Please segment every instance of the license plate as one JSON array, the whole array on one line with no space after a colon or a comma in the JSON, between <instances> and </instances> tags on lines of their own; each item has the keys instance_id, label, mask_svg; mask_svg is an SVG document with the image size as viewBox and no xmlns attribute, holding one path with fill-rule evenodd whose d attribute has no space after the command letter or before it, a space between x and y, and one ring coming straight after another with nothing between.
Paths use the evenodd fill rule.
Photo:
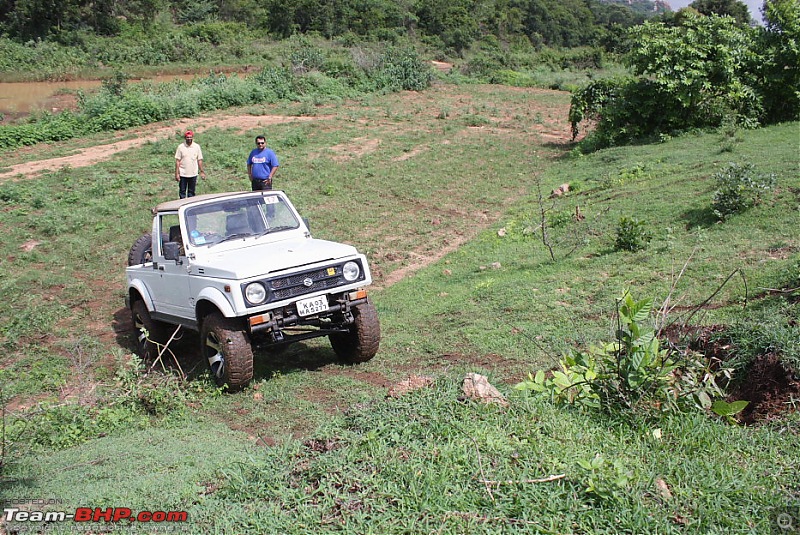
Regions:
<instances>
[{"instance_id":1,"label":"license plate","mask_svg":"<svg viewBox=\"0 0 800 535\"><path fill-rule=\"evenodd\" d=\"M327 296L324 295L301 300L296 302L297 311L300 316L307 316L327 311L329 307L328 305Z\"/></svg>"}]
</instances>

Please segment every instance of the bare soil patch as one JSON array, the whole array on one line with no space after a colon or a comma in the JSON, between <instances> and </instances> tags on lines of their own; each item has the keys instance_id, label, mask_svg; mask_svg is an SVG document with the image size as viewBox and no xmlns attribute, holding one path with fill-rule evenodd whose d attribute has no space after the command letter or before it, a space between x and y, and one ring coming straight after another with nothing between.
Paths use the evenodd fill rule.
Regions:
<instances>
[{"instance_id":1,"label":"bare soil patch","mask_svg":"<svg viewBox=\"0 0 800 535\"><path fill-rule=\"evenodd\" d=\"M750 425L768 422L779 418L785 413L796 409L793 403L800 401L800 371L786 369L776 353L765 353L756 357L745 371L743 377L737 379L729 389L728 402L745 400L750 403L738 416L738 420L744 424ZM724 326L691 326L678 329L674 328L667 333L668 338L674 342L680 343L681 339L688 340L688 348L701 353L708 357L723 362L731 359L735 349L724 335Z\"/></svg>"},{"instance_id":2,"label":"bare soil patch","mask_svg":"<svg viewBox=\"0 0 800 535\"><path fill-rule=\"evenodd\" d=\"M61 157L27 162L11 166L9 171L1 172L0 179L21 179L34 177L45 171L60 169L64 167L78 168L91 165L108 159L119 152L144 145L146 143L171 138L177 133L190 128L197 132L202 132L209 128L232 128L243 132L258 127L290 122L306 122L324 119L327 117L296 117L269 115L224 115L212 117L185 119L166 125L154 125L116 135L120 137L134 135L133 139L120 139L111 143L80 149L77 154Z\"/></svg>"}]
</instances>

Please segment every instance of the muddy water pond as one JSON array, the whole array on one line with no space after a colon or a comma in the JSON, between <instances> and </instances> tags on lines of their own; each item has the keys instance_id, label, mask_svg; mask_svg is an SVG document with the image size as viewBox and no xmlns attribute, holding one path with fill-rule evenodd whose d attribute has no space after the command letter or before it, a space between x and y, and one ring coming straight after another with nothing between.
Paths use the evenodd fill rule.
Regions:
<instances>
[{"instance_id":1,"label":"muddy water pond","mask_svg":"<svg viewBox=\"0 0 800 535\"><path fill-rule=\"evenodd\" d=\"M66 92L74 93L77 89L90 90L99 88L103 82L99 80L80 80L76 81L50 82L8 82L0 83L0 114L17 115L24 115L36 110L58 111L52 109L57 106L55 97L59 94ZM162 75L146 79L155 82L164 82L178 79L191 80L197 75L192 74L179 74L177 75ZM137 79L130 82L135 83Z\"/></svg>"}]
</instances>

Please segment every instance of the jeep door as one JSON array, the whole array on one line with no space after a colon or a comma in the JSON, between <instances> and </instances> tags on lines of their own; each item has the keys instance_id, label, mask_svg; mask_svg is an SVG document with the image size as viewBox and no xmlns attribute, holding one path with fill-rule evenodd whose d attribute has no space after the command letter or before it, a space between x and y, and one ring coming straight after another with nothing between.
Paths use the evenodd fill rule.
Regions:
<instances>
[{"instance_id":1,"label":"jeep door","mask_svg":"<svg viewBox=\"0 0 800 535\"><path fill-rule=\"evenodd\" d=\"M151 278L153 288L152 296L155 308L158 313L193 321L195 316L190 298L186 256L182 246L183 242L177 214L165 214L160 216L160 229L159 238L156 249L153 253L154 268L158 276ZM165 240L181 244L180 255L177 259L166 259L164 247Z\"/></svg>"}]
</instances>

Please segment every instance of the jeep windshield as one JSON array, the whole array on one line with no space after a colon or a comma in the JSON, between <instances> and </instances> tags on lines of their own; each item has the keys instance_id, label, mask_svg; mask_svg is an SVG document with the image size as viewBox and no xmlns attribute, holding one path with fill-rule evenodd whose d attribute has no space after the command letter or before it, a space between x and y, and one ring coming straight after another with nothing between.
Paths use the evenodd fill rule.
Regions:
<instances>
[{"instance_id":1,"label":"jeep windshield","mask_svg":"<svg viewBox=\"0 0 800 535\"><path fill-rule=\"evenodd\" d=\"M226 241L251 237L259 237L270 233L298 229L300 224L294 212L279 195L264 195L244 197L240 199L225 199L217 202L186 208L185 217L190 243L195 246L212 245Z\"/></svg>"}]
</instances>

